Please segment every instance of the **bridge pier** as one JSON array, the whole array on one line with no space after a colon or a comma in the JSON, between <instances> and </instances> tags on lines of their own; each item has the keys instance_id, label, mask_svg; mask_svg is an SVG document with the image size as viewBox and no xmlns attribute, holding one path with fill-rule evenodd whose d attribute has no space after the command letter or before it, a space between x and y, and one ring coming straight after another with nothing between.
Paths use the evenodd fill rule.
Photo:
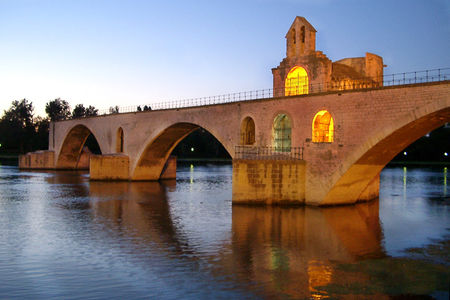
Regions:
<instances>
[{"instance_id":1,"label":"bridge pier","mask_svg":"<svg viewBox=\"0 0 450 300\"><path fill-rule=\"evenodd\" d=\"M233 159L233 166L232 191L232 204L260 205L304 205L321 206L351 204L370 201L378 198L379 192L380 174L371 179L363 180L356 178L354 182L350 184L327 190L327 185L329 178L307 178L312 175L308 171L307 163L303 160L268 160L246 159Z\"/></svg>"},{"instance_id":2,"label":"bridge pier","mask_svg":"<svg viewBox=\"0 0 450 300\"><path fill-rule=\"evenodd\" d=\"M267 205L305 205L305 172L306 166L305 161L300 160L252 159L233 159L232 198L232 204Z\"/></svg>"},{"instance_id":3,"label":"bridge pier","mask_svg":"<svg viewBox=\"0 0 450 300\"><path fill-rule=\"evenodd\" d=\"M54 169L55 165L54 161L55 155L54 151L44 150L40 150L42 151L30 152L19 156L19 169Z\"/></svg>"},{"instance_id":4,"label":"bridge pier","mask_svg":"<svg viewBox=\"0 0 450 300\"><path fill-rule=\"evenodd\" d=\"M90 163L90 180L103 180L107 181L122 180L129 180L129 156L119 153L114 154L98 155L91 156Z\"/></svg>"},{"instance_id":5,"label":"bridge pier","mask_svg":"<svg viewBox=\"0 0 450 300\"><path fill-rule=\"evenodd\" d=\"M113 153L115 154L97 155L92 155L90 161L90 180L105 181L118 181L129 180L138 181L142 180L155 181L161 179L176 179L176 156L170 156L166 162L162 171L163 172L144 174L146 178L151 178L149 179L136 179L131 177L130 172L130 161L127 155L120 153ZM151 172L157 169L150 169Z\"/></svg>"}]
</instances>

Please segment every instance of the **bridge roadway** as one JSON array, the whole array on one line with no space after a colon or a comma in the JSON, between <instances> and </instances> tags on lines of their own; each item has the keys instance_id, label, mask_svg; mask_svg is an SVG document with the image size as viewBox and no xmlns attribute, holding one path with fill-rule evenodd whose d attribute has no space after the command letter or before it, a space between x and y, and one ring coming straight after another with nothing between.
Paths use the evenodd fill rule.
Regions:
<instances>
[{"instance_id":1,"label":"bridge roadway","mask_svg":"<svg viewBox=\"0 0 450 300\"><path fill-rule=\"evenodd\" d=\"M255 197L255 203L276 204L264 198L266 192L277 194L281 204L300 204L323 205L348 204L371 199L378 197L380 171L393 157L418 138L450 121L450 81L445 81L351 91L332 92L319 94L284 97L175 109L115 114L56 122L50 125L49 148L55 169L76 169L86 139L90 133L96 138L103 155L117 153L120 146L123 153L116 157L125 160L125 165L109 165L127 169L121 179L130 180L159 180L171 152L180 141L196 129L203 128L212 134L225 148L233 159L233 182L233 197L233 202L251 203L251 196ZM257 173L253 174L249 171L255 163L248 160L237 160L234 147L241 144L241 126L245 118L250 117L254 122L255 147L272 146L274 142L274 120L280 113L289 117L291 125L291 147L303 147L303 159L299 168L298 161L292 161L293 168L276 166L277 162L269 160L256 165ZM312 123L316 113L323 110L329 111L334 121L334 142L320 143L312 141ZM124 137L120 141L120 127ZM261 184L266 188L258 191ZM267 190L270 185L278 187ZM266 175L270 170L272 177ZM93 170L91 158L91 175Z\"/></svg>"}]
</instances>

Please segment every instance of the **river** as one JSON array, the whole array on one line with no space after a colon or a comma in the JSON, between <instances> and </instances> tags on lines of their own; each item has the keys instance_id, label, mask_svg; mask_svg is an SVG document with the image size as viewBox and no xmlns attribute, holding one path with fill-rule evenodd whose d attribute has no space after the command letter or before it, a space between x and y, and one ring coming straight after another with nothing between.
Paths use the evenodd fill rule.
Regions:
<instances>
[{"instance_id":1,"label":"river","mask_svg":"<svg viewBox=\"0 0 450 300\"><path fill-rule=\"evenodd\" d=\"M90 182L88 174L81 172L43 172L19 171L17 167L0 165L0 299L325 299L329 298L386 299L419 296L449 299L450 208L448 169L443 166L429 167L389 166L381 173L380 200L350 206L319 208L306 207L296 208L231 206L231 186L232 168L230 164L212 164L188 163L179 166L176 181L152 182Z\"/></svg>"}]
</instances>

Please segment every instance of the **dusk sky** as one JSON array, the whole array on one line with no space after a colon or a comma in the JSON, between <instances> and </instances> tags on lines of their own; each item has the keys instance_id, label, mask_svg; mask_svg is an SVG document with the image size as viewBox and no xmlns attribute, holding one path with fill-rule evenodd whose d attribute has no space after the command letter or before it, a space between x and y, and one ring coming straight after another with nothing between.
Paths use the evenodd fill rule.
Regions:
<instances>
[{"instance_id":1,"label":"dusk sky","mask_svg":"<svg viewBox=\"0 0 450 300\"><path fill-rule=\"evenodd\" d=\"M33 102L35 114L44 116L45 103L56 98L66 99L73 107L79 103L105 109L111 106L125 106L238 92L272 87L272 68L277 67L286 54L285 35L296 15L303 16L317 29L316 49L322 51L333 61L348 57L362 57L367 51L383 56L386 74L450 67L450 0L228 0L224 1L214 0L197 1L79 0L75 1L0 0L0 117L13 101L25 98Z\"/></svg>"}]
</instances>

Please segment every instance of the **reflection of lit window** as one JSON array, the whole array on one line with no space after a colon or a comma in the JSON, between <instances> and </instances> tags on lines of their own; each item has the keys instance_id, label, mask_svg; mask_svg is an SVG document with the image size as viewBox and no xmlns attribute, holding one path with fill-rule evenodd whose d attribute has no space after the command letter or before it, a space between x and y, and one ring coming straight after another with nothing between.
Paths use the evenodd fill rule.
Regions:
<instances>
[{"instance_id":1,"label":"reflection of lit window","mask_svg":"<svg viewBox=\"0 0 450 300\"><path fill-rule=\"evenodd\" d=\"M326 142L333 142L334 138L333 139L334 131L334 124L333 119L330 113L326 109L318 112L315 116L313 120L312 129L312 141L317 143Z\"/></svg>"},{"instance_id":2,"label":"reflection of lit window","mask_svg":"<svg viewBox=\"0 0 450 300\"><path fill-rule=\"evenodd\" d=\"M297 66L293 68L292 68L288 74L286 78L285 85L285 95L288 96L306 94L308 94L308 76L305 69L301 67Z\"/></svg>"},{"instance_id":3,"label":"reflection of lit window","mask_svg":"<svg viewBox=\"0 0 450 300\"><path fill-rule=\"evenodd\" d=\"M331 282L332 274L332 268L328 265L321 261L313 260L308 262L308 270L309 288L311 295L311 299L324 299L329 298L326 291L321 289L327 285Z\"/></svg>"},{"instance_id":4,"label":"reflection of lit window","mask_svg":"<svg viewBox=\"0 0 450 300\"><path fill-rule=\"evenodd\" d=\"M286 152L291 152L291 123L289 117L285 114L279 114L275 119L273 125L273 146L275 147L275 151Z\"/></svg>"},{"instance_id":5,"label":"reflection of lit window","mask_svg":"<svg viewBox=\"0 0 450 300\"><path fill-rule=\"evenodd\" d=\"M444 194L443 192L444 198L445 198L447 194L447 169L448 171L447 167L444 167Z\"/></svg>"}]
</instances>

